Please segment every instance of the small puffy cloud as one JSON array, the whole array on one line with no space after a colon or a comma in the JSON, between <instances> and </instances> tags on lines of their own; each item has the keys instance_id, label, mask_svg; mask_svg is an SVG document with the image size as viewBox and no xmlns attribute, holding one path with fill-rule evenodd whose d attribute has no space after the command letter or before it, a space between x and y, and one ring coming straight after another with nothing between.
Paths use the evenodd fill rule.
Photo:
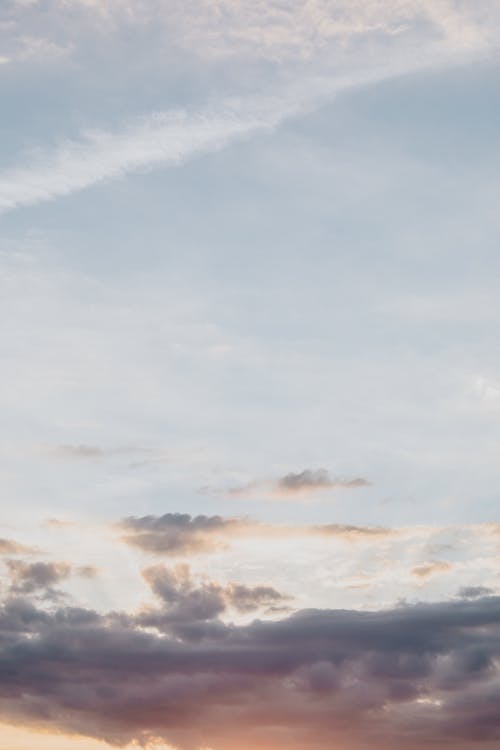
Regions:
<instances>
[{"instance_id":1,"label":"small puffy cloud","mask_svg":"<svg viewBox=\"0 0 500 750\"><path fill-rule=\"evenodd\" d=\"M212 582L206 582L196 585L191 577L189 566L185 565L178 566L172 569L160 565L147 568L143 571L143 576L156 596L162 601L163 609L160 618L163 625L183 625L198 621L214 620L226 610L226 604L222 587ZM149 624L154 624L155 612L153 619L143 621Z\"/></svg>"},{"instance_id":2,"label":"small puffy cloud","mask_svg":"<svg viewBox=\"0 0 500 750\"><path fill-rule=\"evenodd\" d=\"M272 610L281 609L283 604L289 597L280 593L273 587L265 585L249 586L239 583L230 583L224 590L227 603L241 613L248 613L263 608L267 608Z\"/></svg>"},{"instance_id":3,"label":"small puffy cloud","mask_svg":"<svg viewBox=\"0 0 500 750\"><path fill-rule=\"evenodd\" d=\"M163 565L149 566L142 571L143 577L161 603L161 609L147 608L138 615L137 621L141 626L154 627L163 632L169 632L183 638L199 637L205 630L200 630L200 624L209 623L209 632L223 628L220 617L229 610L235 610L239 615L272 608L281 608L290 599L269 585L248 586L240 583L231 583L224 585L205 579L197 580L192 576L190 566L183 564L170 568Z\"/></svg>"},{"instance_id":4,"label":"small puffy cloud","mask_svg":"<svg viewBox=\"0 0 500 750\"><path fill-rule=\"evenodd\" d=\"M324 468L317 469L305 469L299 472L292 472L273 480L253 481L239 487L230 488L225 494L232 496L245 496L263 494L270 497L285 498L301 497L320 492L344 489L353 489L366 487L371 484L367 479L360 477L347 477L333 476Z\"/></svg>"},{"instance_id":5,"label":"small puffy cloud","mask_svg":"<svg viewBox=\"0 0 500 750\"><path fill-rule=\"evenodd\" d=\"M275 490L277 493L286 495L332 489L345 488L355 488L368 486L369 482L363 478L345 478L333 477L324 469L311 470L310 468L297 473L289 473L276 481Z\"/></svg>"},{"instance_id":6,"label":"small puffy cloud","mask_svg":"<svg viewBox=\"0 0 500 750\"><path fill-rule=\"evenodd\" d=\"M74 567L66 562L47 562L43 561L29 562L22 560L7 559L5 563L10 581L10 593L26 595L42 592L48 598L55 598L61 594L53 587L74 575L86 578L94 578L98 572L94 566L80 566Z\"/></svg>"},{"instance_id":7,"label":"small puffy cloud","mask_svg":"<svg viewBox=\"0 0 500 750\"><path fill-rule=\"evenodd\" d=\"M39 590L43 590L52 591L52 587L71 575L71 567L68 563L62 562L36 562L30 563L20 560L7 560L6 563L9 577L11 582L10 589L13 593L22 594L29 594Z\"/></svg>"}]
</instances>

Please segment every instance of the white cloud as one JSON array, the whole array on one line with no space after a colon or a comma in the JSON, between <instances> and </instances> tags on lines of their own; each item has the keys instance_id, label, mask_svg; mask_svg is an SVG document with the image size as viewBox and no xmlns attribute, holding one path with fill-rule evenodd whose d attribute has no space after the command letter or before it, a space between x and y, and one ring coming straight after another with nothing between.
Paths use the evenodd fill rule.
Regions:
<instances>
[{"instance_id":1,"label":"white cloud","mask_svg":"<svg viewBox=\"0 0 500 750\"><path fill-rule=\"evenodd\" d=\"M326 97L342 87L344 82L332 83L319 79L311 80L288 88L284 95L239 99L234 98L193 112L181 109L154 113L128 124L118 131L95 130L84 133L79 140L67 141L51 151L34 150L24 165L12 167L0 173L0 213L22 206L34 204L70 194L99 183L155 167L179 164L196 155L216 151L239 139L262 131L271 130L284 120L319 104Z\"/></svg>"},{"instance_id":2,"label":"white cloud","mask_svg":"<svg viewBox=\"0 0 500 750\"><path fill-rule=\"evenodd\" d=\"M176 164L195 154L217 150L239 137L274 126L284 114L276 105L258 102L248 104L242 109L229 103L215 110L205 109L193 114L181 110L155 113L116 132L95 131L84 134L80 140L66 142L52 152L34 154L29 163L3 172L0 176L0 210L8 210L19 206L32 204L69 194L100 182L122 176L128 173L158 165Z\"/></svg>"},{"instance_id":3,"label":"white cloud","mask_svg":"<svg viewBox=\"0 0 500 750\"><path fill-rule=\"evenodd\" d=\"M108 0L104 4L88 0L53 0L47 7L47 15L77 10L101 18L99 30L102 35L109 26L101 24L103 13L114 21L109 27L118 32L132 20L140 25L169 23L169 44L189 50L193 57L238 55L253 61L263 58L291 64L283 68L289 80L295 80L291 88L285 85L283 95L227 100L195 111L171 110L150 114L111 133L101 130L85 131L79 139L64 142L53 151L33 151L23 162L0 173L0 212L67 195L104 181L154 167L177 164L197 154L219 150L236 139L278 126L283 120L317 105L340 89L455 60L485 50L491 42L492 24L499 3L482 0L472 8L451 0L394 0L390 2L331 0L251 2L247 0L188 0L181 8L167 0ZM23 59L57 57L70 51L79 41L64 35L65 23L57 15L57 39L31 37L27 18ZM314 71L321 69L323 78L319 81ZM24 5L24 12L29 13L30 5Z\"/></svg>"}]
</instances>

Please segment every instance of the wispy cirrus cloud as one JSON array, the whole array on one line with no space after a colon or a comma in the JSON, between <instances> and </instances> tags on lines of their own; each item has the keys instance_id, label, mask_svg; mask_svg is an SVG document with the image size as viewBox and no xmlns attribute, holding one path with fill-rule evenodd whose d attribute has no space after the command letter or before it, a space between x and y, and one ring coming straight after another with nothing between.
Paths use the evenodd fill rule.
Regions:
<instances>
[{"instance_id":1,"label":"wispy cirrus cloud","mask_svg":"<svg viewBox=\"0 0 500 750\"><path fill-rule=\"evenodd\" d=\"M21 166L17 166L0 173L0 212L61 197L103 182L122 177L128 174L161 166L176 165L193 156L218 150L238 139L262 131L271 129L297 110L298 102L292 97L262 98L242 101L232 100L192 112L183 109L153 113L126 125L119 131L91 131L84 133L80 139L63 143L53 151L36 152Z\"/></svg>"},{"instance_id":2,"label":"wispy cirrus cloud","mask_svg":"<svg viewBox=\"0 0 500 750\"><path fill-rule=\"evenodd\" d=\"M254 63L262 58L279 63L274 86L264 85L267 94L229 98L215 97L217 103L196 107L160 110L127 122L115 130L91 128L51 149L37 148L20 155L18 163L0 173L0 213L54 199L141 171L181 164L192 157L222 149L237 140L274 129L287 119L316 108L342 90L437 65L447 64L489 49L495 40L490 20L500 18L495 5L486 0L475 10L464 9L462 4L450 1L409 3L404 0L387 3L316 2L304 4L300 2L279 3L221 2L189 3L179 11L178 3L143 2L77 3L71 9L98 18L100 31L103 17L114 20L108 26L115 34L147 25L169 24L173 47L188 47L192 55L205 58L235 56ZM47 12L58 18L58 30L75 29L76 18L67 14L67 3L50 2ZM48 50L58 49L59 40L47 39L31 46ZM313 61L300 69L282 69L282 61ZM76 39L65 37L59 49L69 49ZM24 19L22 15L11 23L19 25Z\"/></svg>"}]
</instances>

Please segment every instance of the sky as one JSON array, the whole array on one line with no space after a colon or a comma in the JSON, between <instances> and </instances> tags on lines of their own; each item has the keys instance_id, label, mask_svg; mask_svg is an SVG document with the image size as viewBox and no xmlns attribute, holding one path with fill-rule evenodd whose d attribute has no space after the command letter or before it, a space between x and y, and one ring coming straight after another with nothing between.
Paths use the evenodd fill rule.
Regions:
<instances>
[{"instance_id":1,"label":"sky","mask_svg":"<svg viewBox=\"0 0 500 750\"><path fill-rule=\"evenodd\" d=\"M0 750L447 750L490 750L500 741L500 443L499 150L500 1L486 0L3 0L0 9Z\"/></svg>"}]
</instances>

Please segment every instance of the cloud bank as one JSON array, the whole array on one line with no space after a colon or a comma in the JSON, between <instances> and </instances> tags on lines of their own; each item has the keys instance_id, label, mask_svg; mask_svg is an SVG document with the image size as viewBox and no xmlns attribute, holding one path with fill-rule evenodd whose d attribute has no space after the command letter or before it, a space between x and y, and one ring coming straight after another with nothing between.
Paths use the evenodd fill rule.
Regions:
<instances>
[{"instance_id":1,"label":"cloud bank","mask_svg":"<svg viewBox=\"0 0 500 750\"><path fill-rule=\"evenodd\" d=\"M103 738L112 743L147 742L158 738L184 750L205 746L229 750L237 742L238 747L289 748L296 750L340 745L354 750L371 747L418 749L425 746L468 748L495 746L500 739L500 715L498 711L500 639L500 598L494 597L409 606L380 611L303 610L277 621L257 621L241 627L220 622L217 607L195 609L197 628L178 626L193 623L192 590L183 591L182 574L170 577L159 569L147 572L160 597L177 607L176 616L160 635L140 628L136 616L115 613L100 615L87 609L63 608L45 612L21 598L10 598L0 610L0 718L5 721Z\"/></svg>"}]
</instances>

